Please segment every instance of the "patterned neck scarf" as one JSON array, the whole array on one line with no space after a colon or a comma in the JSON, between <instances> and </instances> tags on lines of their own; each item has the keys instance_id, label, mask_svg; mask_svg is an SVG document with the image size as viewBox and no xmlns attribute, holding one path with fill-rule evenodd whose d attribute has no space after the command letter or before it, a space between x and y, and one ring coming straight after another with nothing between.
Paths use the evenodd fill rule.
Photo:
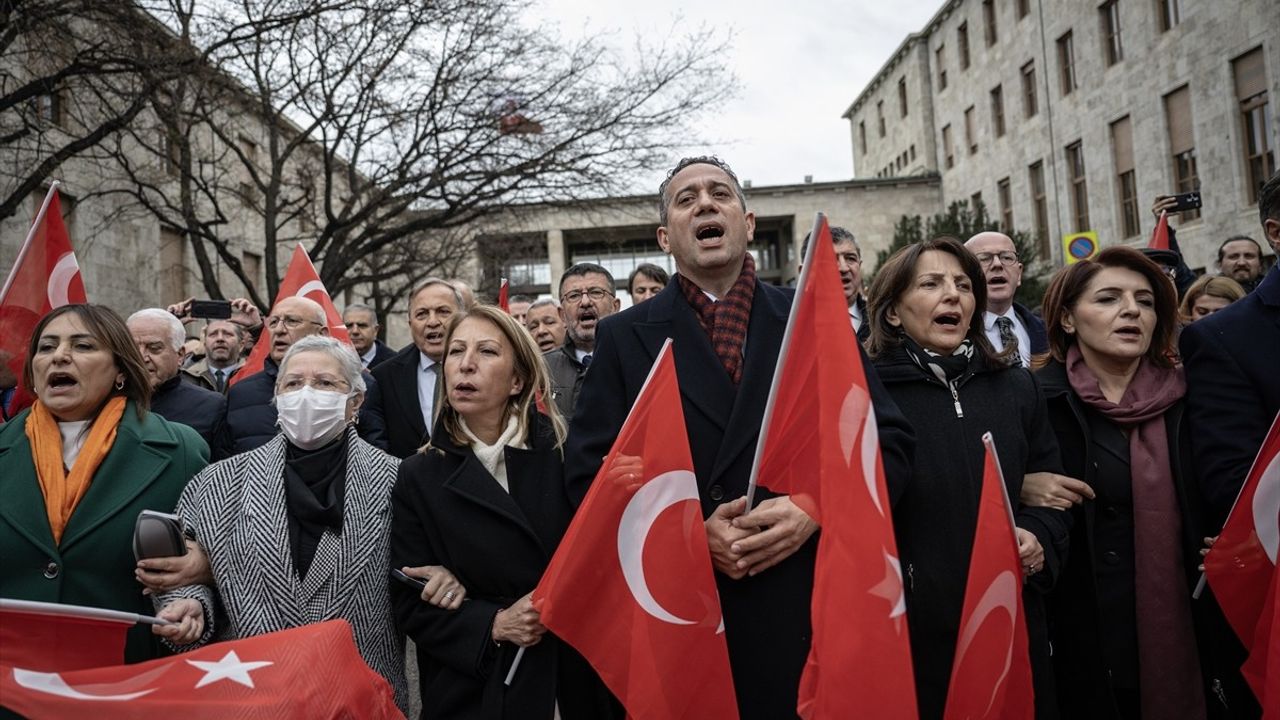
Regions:
<instances>
[{"instance_id":1,"label":"patterned neck scarf","mask_svg":"<svg viewBox=\"0 0 1280 720\"><path fill-rule=\"evenodd\" d=\"M683 294L698 316L701 324L711 341L715 352L735 386L741 382L743 355L756 282L755 264L751 254L747 253L739 277L726 295L714 302L693 282L680 274L676 276Z\"/></svg>"}]
</instances>

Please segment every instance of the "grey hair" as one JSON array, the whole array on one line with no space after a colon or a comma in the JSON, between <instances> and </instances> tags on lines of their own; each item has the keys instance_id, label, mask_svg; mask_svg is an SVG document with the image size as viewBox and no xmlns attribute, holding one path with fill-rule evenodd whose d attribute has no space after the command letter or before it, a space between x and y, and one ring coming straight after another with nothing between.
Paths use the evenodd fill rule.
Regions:
<instances>
[{"instance_id":1,"label":"grey hair","mask_svg":"<svg viewBox=\"0 0 1280 720\"><path fill-rule=\"evenodd\" d=\"M132 325L135 320L154 320L166 323L169 327L170 341L171 348L176 351L181 351L187 339L186 329L182 322L173 314L163 309L157 308L145 308L135 312L128 317L125 325Z\"/></svg>"},{"instance_id":2,"label":"grey hair","mask_svg":"<svg viewBox=\"0 0 1280 720\"><path fill-rule=\"evenodd\" d=\"M429 287L438 285L449 288L455 300L457 312L461 312L464 308L464 302L462 294L450 281L437 277L428 277L413 289L409 296L410 304L415 297Z\"/></svg>"},{"instance_id":3,"label":"grey hair","mask_svg":"<svg viewBox=\"0 0 1280 720\"><path fill-rule=\"evenodd\" d=\"M727 163L715 156L706 156L684 157L669 172L660 185L658 202L659 210L660 226L666 226L668 218L668 209L670 201L667 195L668 187L675 175L691 165L702 164L710 165L720 169L731 179L733 188L742 208L746 210L746 199L737 176Z\"/></svg>"},{"instance_id":4,"label":"grey hair","mask_svg":"<svg viewBox=\"0 0 1280 720\"><path fill-rule=\"evenodd\" d=\"M353 391L363 393L367 388L362 372L362 362L351 347L334 338L328 336L312 335L297 340L287 351L279 364L278 377L282 377L289 362L296 355L306 352L320 352L328 355L338 362L343 379L350 385Z\"/></svg>"},{"instance_id":5,"label":"grey hair","mask_svg":"<svg viewBox=\"0 0 1280 720\"><path fill-rule=\"evenodd\" d=\"M366 304L360 303L352 303L345 306L341 314L345 316L346 312L352 310L371 313L376 318L376 312L373 308Z\"/></svg>"},{"instance_id":6,"label":"grey hair","mask_svg":"<svg viewBox=\"0 0 1280 720\"><path fill-rule=\"evenodd\" d=\"M560 306L559 302L554 298L542 298L531 303L529 310L531 311L537 308L547 306L551 306L558 309Z\"/></svg>"}]
</instances>

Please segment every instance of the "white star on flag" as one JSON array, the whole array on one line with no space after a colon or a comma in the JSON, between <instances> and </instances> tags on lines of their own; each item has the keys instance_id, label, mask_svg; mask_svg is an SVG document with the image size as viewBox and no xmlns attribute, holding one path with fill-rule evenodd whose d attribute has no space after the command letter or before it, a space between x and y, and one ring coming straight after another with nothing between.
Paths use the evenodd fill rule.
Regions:
<instances>
[{"instance_id":1,"label":"white star on flag","mask_svg":"<svg viewBox=\"0 0 1280 720\"><path fill-rule=\"evenodd\" d=\"M248 672L274 664L269 661L262 661L242 662L234 650L230 650L221 660L214 662L187 660L188 663L206 673L195 686L197 689L217 681L225 679L234 681L250 688L255 687Z\"/></svg>"}]
</instances>

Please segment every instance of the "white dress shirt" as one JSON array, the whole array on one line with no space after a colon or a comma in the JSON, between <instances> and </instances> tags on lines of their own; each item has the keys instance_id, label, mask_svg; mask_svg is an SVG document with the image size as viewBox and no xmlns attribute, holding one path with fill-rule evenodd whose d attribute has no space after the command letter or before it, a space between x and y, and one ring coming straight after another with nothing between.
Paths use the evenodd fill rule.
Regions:
<instances>
[{"instance_id":1,"label":"white dress shirt","mask_svg":"<svg viewBox=\"0 0 1280 720\"><path fill-rule=\"evenodd\" d=\"M863 323L864 319L856 301L854 304L848 306L848 311L853 329L854 329L855 333L859 331Z\"/></svg>"},{"instance_id":2,"label":"white dress shirt","mask_svg":"<svg viewBox=\"0 0 1280 720\"><path fill-rule=\"evenodd\" d=\"M434 409L435 393L437 382L437 374L440 369L439 364L432 360L420 351L420 361L418 375L418 397L423 416L425 426L429 434L434 428Z\"/></svg>"},{"instance_id":3,"label":"white dress shirt","mask_svg":"<svg viewBox=\"0 0 1280 720\"><path fill-rule=\"evenodd\" d=\"M1004 348L996 322L999 317L1008 317L1012 322L1013 331L1018 340L1018 349L1021 359L1022 367L1030 367L1031 351L1031 339L1025 326L1018 316L1014 308L1012 306L1002 315L997 315L988 311L984 312L984 325L985 333L995 349L1000 353Z\"/></svg>"},{"instance_id":4,"label":"white dress shirt","mask_svg":"<svg viewBox=\"0 0 1280 720\"><path fill-rule=\"evenodd\" d=\"M376 341L366 353L361 356L361 360L364 367L368 368L369 364L374 360L378 349Z\"/></svg>"}]
</instances>

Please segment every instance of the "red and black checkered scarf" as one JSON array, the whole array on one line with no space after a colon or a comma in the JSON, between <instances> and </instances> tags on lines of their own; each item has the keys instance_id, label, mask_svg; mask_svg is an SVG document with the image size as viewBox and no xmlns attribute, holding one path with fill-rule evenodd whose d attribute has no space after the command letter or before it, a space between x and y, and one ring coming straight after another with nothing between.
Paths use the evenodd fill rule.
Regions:
<instances>
[{"instance_id":1,"label":"red and black checkered scarf","mask_svg":"<svg viewBox=\"0 0 1280 720\"><path fill-rule=\"evenodd\" d=\"M756 282L755 264L751 255L747 252L739 278L725 296L714 302L693 282L682 275L677 275L680 287L686 299L698 315L701 325L711 340L715 352L735 386L741 382L743 355Z\"/></svg>"}]
</instances>

